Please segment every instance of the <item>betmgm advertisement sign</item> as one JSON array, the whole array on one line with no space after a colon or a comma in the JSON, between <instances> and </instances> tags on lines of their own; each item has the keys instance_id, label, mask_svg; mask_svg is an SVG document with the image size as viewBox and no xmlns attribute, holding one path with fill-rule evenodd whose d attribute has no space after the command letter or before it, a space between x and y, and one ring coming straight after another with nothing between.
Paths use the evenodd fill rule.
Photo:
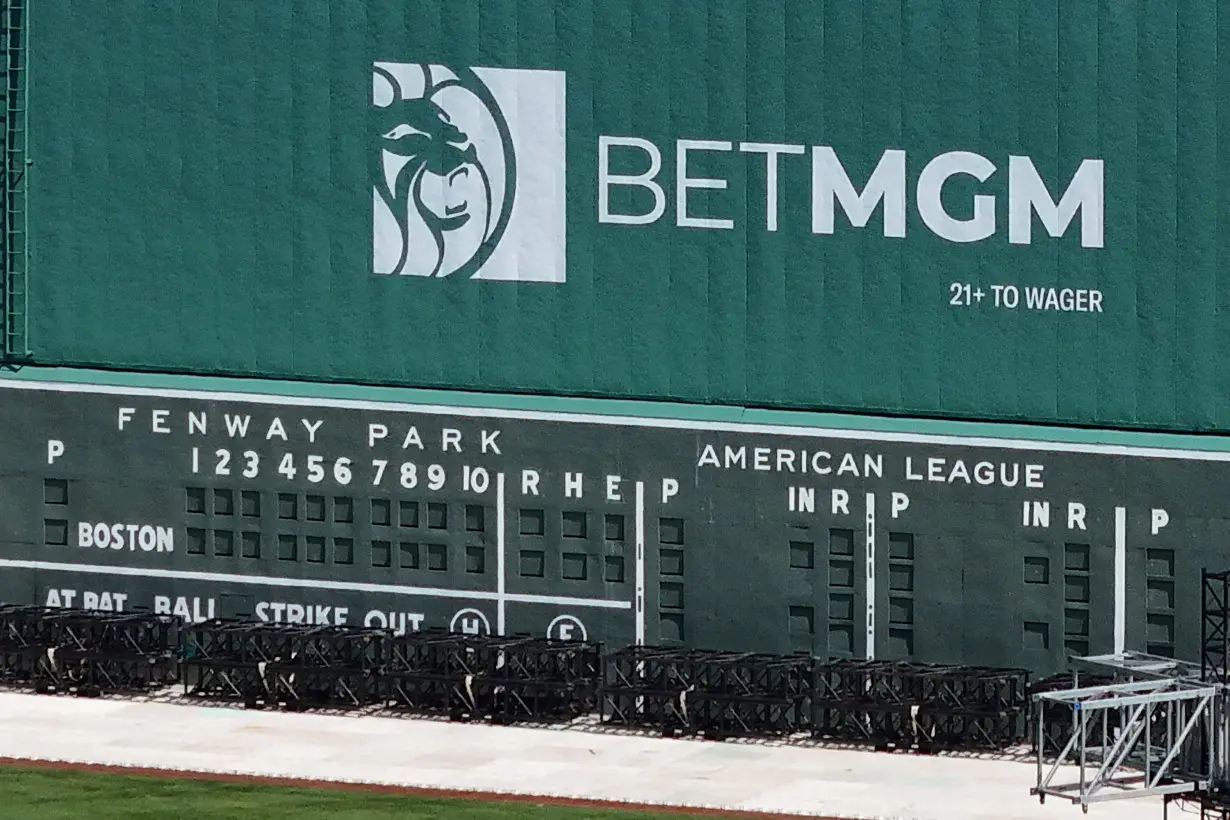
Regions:
<instances>
[{"instance_id":1,"label":"betmgm advertisement sign","mask_svg":"<svg viewBox=\"0 0 1230 820\"><path fill-rule=\"evenodd\" d=\"M640 227L670 218L679 229L776 231L788 220L819 236L845 228L881 227L884 239L906 240L908 224L954 244L978 243L1005 235L1008 245L1024 245L1074 234L1082 249L1100 249L1104 243L1104 167L1101 159L1083 159L1065 180L1046 179L1029 156L1004 156L999 163L972 151L950 150L918 162L903 149L885 148L868 176L854 179L833 146L683 137L670 148L638 136L598 135L597 140L597 223ZM374 274L560 284L566 281L567 164L565 72L553 70L448 66L424 63L380 62L373 63L372 109L374 117L372 270ZM741 154L764 165L765 191L749 192L746 225L738 225L737 214L696 213L690 192L729 190L730 180L692 174L688 158L714 152ZM946 182L963 177L962 189L997 177L1006 178L1006 203L985 192L956 207L943 194ZM783 201L778 182L783 174L810 176L810 202ZM673 160L674 174L664 171L664 155ZM621 207L630 199L646 204L640 209Z\"/></svg>"}]
</instances>

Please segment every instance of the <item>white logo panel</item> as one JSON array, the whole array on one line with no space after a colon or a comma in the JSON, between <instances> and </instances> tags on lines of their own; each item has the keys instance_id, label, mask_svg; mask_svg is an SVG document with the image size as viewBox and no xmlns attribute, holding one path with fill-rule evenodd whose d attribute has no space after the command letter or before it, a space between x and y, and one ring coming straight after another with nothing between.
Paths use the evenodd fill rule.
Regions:
<instances>
[{"instance_id":1,"label":"white logo panel","mask_svg":"<svg viewBox=\"0 0 1230 820\"><path fill-rule=\"evenodd\" d=\"M560 283L566 280L565 76L559 71L485 68L457 69L436 65L380 62L373 65L376 160L373 166L373 272L383 274Z\"/></svg>"}]
</instances>

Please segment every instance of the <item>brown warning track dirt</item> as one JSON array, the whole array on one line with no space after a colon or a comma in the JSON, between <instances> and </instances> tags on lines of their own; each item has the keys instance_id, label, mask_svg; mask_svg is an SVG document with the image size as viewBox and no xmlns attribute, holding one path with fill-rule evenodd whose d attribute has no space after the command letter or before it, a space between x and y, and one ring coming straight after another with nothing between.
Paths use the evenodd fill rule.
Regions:
<instances>
[{"instance_id":1,"label":"brown warning track dirt","mask_svg":"<svg viewBox=\"0 0 1230 820\"><path fill-rule=\"evenodd\" d=\"M409 795L421 797L511 802L574 807L737 818L760 818L764 820L799 820L805 816L808 820L849 820L839 817L660 805L605 800L509 794L493 792L439 789L379 784L366 784L295 778L187 771L0 757L0 766L7 766L65 771L119 774L257 785L332 789Z\"/></svg>"}]
</instances>

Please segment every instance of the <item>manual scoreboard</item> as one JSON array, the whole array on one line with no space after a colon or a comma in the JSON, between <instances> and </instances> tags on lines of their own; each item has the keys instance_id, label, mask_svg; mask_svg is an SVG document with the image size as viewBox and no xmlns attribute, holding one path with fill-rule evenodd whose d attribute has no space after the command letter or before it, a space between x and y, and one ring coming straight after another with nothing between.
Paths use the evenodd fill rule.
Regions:
<instances>
[{"instance_id":1,"label":"manual scoreboard","mask_svg":"<svg viewBox=\"0 0 1230 820\"><path fill-rule=\"evenodd\" d=\"M638 643L1055 669L1070 655L1133 649L1198 658L1200 569L1230 563L1223 495L1230 454L778 426L181 391L150 391L14 381L0 385L0 482L0 601L171 614L193 621L239 616L266 621L582 637L615 645Z\"/></svg>"}]
</instances>

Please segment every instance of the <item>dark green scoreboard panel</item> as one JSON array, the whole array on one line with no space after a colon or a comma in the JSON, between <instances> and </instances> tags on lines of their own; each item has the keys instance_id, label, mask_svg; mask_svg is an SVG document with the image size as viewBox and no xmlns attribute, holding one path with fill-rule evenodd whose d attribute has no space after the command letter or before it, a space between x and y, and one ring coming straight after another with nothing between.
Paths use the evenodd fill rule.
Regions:
<instances>
[{"instance_id":1,"label":"dark green scoreboard panel","mask_svg":"<svg viewBox=\"0 0 1230 820\"><path fill-rule=\"evenodd\" d=\"M0 598L4 601L174 613L183 617L248 616L267 620L585 636L614 644L645 643L1026 667L1042 672L1062 667L1066 655L1136 649L1197 659L1200 629L1199 570L1230 564L1226 502L1230 465L1222 454L727 425L195 393L151 393L11 382L0 388Z\"/></svg>"}]
</instances>

